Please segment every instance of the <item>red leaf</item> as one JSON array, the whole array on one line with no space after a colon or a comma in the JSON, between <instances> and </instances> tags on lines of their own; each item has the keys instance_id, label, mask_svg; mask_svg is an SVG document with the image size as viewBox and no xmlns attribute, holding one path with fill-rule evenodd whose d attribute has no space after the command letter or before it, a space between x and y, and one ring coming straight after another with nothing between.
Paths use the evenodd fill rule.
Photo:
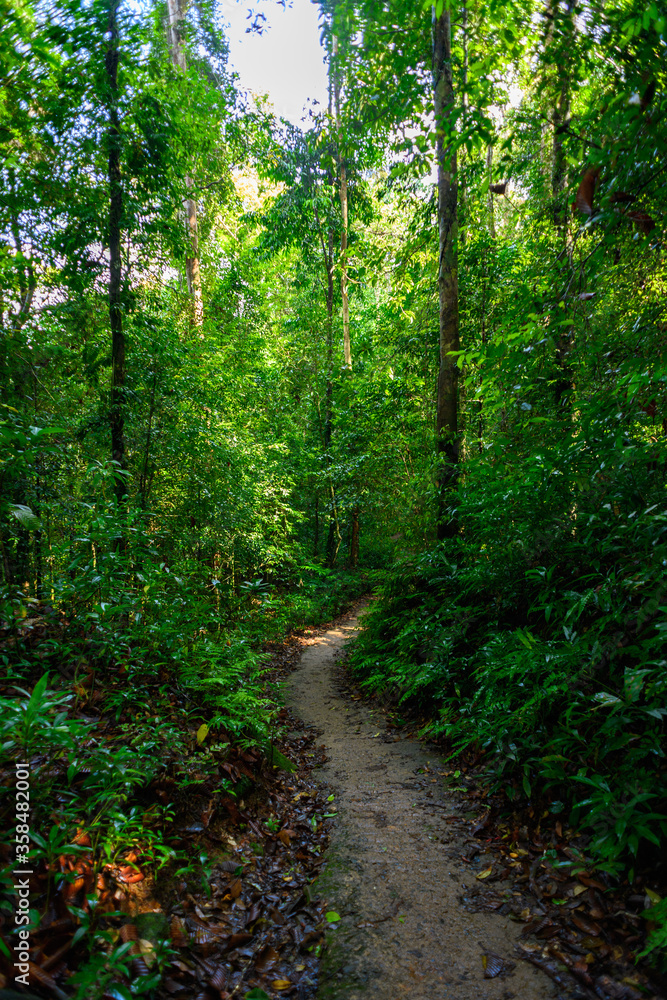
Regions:
<instances>
[{"instance_id":1,"label":"red leaf","mask_svg":"<svg viewBox=\"0 0 667 1000\"><path fill-rule=\"evenodd\" d=\"M626 212L627 217L632 221L633 221L638 231L646 234L650 233L656 224L652 217L646 213L641 211Z\"/></svg>"},{"instance_id":2,"label":"red leaf","mask_svg":"<svg viewBox=\"0 0 667 1000\"><path fill-rule=\"evenodd\" d=\"M590 168L585 172L576 194L575 205L578 210L589 216L593 214L593 201L598 178L601 171L601 166Z\"/></svg>"}]
</instances>

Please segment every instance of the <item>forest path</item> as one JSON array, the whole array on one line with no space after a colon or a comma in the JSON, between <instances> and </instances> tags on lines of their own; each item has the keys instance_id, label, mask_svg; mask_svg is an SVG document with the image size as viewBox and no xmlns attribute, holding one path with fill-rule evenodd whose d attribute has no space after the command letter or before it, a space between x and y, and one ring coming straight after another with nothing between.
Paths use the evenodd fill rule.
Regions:
<instances>
[{"instance_id":1,"label":"forest path","mask_svg":"<svg viewBox=\"0 0 667 1000\"><path fill-rule=\"evenodd\" d=\"M472 804L462 795L446 789L439 774L448 768L418 742L386 735L383 715L364 703L343 697L336 682L336 657L359 630L358 609L308 645L288 684L288 704L306 723L321 731L329 762L319 773L335 795L333 806L338 812L325 869L316 888L342 920L329 930L318 996L321 1000L511 1000L544 1000L558 996L557 986L537 969L519 960L513 970L493 979L484 979L484 948L513 963L520 927L506 916L466 909L466 900L484 886L474 876L488 867L481 844L473 864L461 860L462 853L470 851L469 824L461 822Z\"/></svg>"}]
</instances>

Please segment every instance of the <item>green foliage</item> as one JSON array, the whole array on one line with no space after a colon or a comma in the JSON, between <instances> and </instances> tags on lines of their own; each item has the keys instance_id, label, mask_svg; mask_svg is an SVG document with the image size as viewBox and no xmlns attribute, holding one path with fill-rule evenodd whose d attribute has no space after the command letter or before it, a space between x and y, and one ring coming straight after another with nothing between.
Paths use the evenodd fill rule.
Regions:
<instances>
[{"instance_id":1,"label":"green foliage","mask_svg":"<svg viewBox=\"0 0 667 1000\"><path fill-rule=\"evenodd\" d=\"M170 746L211 774L227 740L268 747L276 724L258 650L290 630L331 618L374 582L383 588L352 662L366 689L423 716L425 730L484 760L492 783L577 822L599 864L619 876L651 861L667 842L665 786L667 389L665 333L665 18L656 6L613 2L591 8L493 2L452 11L455 104L438 125L457 160L461 474L455 500L462 533L444 546L433 545L439 471L434 453L434 389L438 376L438 243L430 55L432 4L345 2L321 7L335 100L302 130L277 122L263 105L240 100L226 68L226 45L206 4L189 5L181 26L187 70L174 69L159 8L121 4L118 93L108 90L108 3L58 0L54 10L21 0L0 23L0 288L0 664L4 673L2 739L5 756L48 754L56 772L44 770L38 807L44 817L57 772L64 791L35 845L35 858L57 858L81 821L94 831L96 858L111 858L136 841L159 863L167 859L163 814L149 823L136 805ZM121 386L113 369L108 303L109 148L119 150L123 245L121 307L126 353ZM126 955L107 941L77 982L80 993L112 985ZM184 274L194 246L183 221L183 199L196 201L203 321L197 319ZM119 727L126 743L109 746L75 713L101 678L102 713ZM123 417L123 457L109 456L112 385ZM342 263L348 278L352 365L343 364ZM662 949L664 913L657 904L649 948ZM347 252L343 253L342 166L347 183ZM178 726L171 715L174 691L185 705ZM173 778L182 790L192 780L184 765ZM119 134L111 129L110 106L119 112Z\"/></svg>"},{"instance_id":2,"label":"green foliage","mask_svg":"<svg viewBox=\"0 0 667 1000\"><path fill-rule=\"evenodd\" d=\"M253 743L263 743L268 739L272 723L272 705L264 690L259 657L250 649L245 639L232 633L222 641L206 636L195 645L193 659L184 667L183 678L185 684L202 695L204 703L214 714L210 724L214 726L220 726L236 736L244 735L250 737Z\"/></svg>"},{"instance_id":3,"label":"green foliage","mask_svg":"<svg viewBox=\"0 0 667 1000\"><path fill-rule=\"evenodd\" d=\"M665 965L664 956L667 949L667 900L662 899L644 912L644 916L648 923L650 929L645 949L640 953L639 957L644 957L648 955L658 960L662 971Z\"/></svg>"},{"instance_id":4,"label":"green foliage","mask_svg":"<svg viewBox=\"0 0 667 1000\"><path fill-rule=\"evenodd\" d=\"M461 541L428 552L392 575L351 658L363 685L433 718L425 730L448 738L455 752L470 747L483 754L494 783L515 794L541 798L556 812L568 806L572 820L591 831L590 848L603 866L617 874L665 843L667 836L664 727L667 681L664 656L665 602L662 567L667 556L667 519L652 506L624 520L610 505L591 508L585 493L568 522L555 517L550 529L544 523L545 506L537 481L521 481L509 493L507 480L487 484L487 510L495 504L511 505L514 521L496 541L476 517L481 498L475 489L470 534ZM638 487L638 467L625 486L632 495ZM620 502L622 475L610 487Z\"/></svg>"}]
</instances>

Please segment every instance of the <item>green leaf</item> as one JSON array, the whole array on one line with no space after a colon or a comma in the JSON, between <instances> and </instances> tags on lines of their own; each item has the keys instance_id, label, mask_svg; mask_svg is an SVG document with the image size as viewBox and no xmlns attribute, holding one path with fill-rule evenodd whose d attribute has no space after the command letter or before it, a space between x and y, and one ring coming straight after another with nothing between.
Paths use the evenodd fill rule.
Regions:
<instances>
[{"instance_id":1,"label":"green leaf","mask_svg":"<svg viewBox=\"0 0 667 1000\"><path fill-rule=\"evenodd\" d=\"M109 985L105 986L105 994L115 1000L133 1000L132 993L123 984L114 983Z\"/></svg>"},{"instance_id":2,"label":"green leaf","mask_svg":"<svg viewBox=\"0 0 667 1000\"><path fill-rule=\"evenodd\" d=\"M290 773L295 773L298 767L276 749L272 747L268 752L269 759L272 761L272 765Z\"/></svg>"},{"instance_id":3,"label":"green leaf","mask_svg":"<svg viewBox=\"0 0 667 1000\"><path fill-rule=\"evenodd\" d=\"M42 527L40 519L33 513L30 507L19 504L10 504L9 510L12 515L25 527L32 531L41 531Z\"/></svg>"},{"instance_id":4,"label":"green leaf","mask_svg":"<svg viewBox=\"0 0 667 1000\"><path fill-rule=\"evenodd\" d=\"M338 923L341 919L340 915L334 911L329 911L325 913L325 917L328 923Z\"/></svg>"}]
</instances>

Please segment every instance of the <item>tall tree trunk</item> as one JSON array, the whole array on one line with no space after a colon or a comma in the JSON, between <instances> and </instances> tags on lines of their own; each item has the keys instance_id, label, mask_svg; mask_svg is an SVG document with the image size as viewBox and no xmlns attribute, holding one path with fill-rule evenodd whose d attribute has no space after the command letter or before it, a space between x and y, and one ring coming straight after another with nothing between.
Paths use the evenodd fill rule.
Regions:
<instances>
[{"instance_id":1,"label":"tall tree trunk","mask_svg":"<svg viewBox=\"0 0 667 1000\"><path fill-rule=\"evenodd\" d=\"M461 82L462 86L461 105L461 126L464 131L467 127L468 105L467 85L468 81L469 56L468 33L468 7L465 1L461 8L461 24L463 57L461 69ZM461 177L458 187L458 202L457 206L458 220L458 236L462 247L465 245L467 233L467 191L465 178L466 156L467 156L465 146L461 146L460 154Z\"/></svg>"},{"instance_id":2,"label":"tall tree trunk","mask_svg":"<svg viewBox=\"0 0 667 1000\"><path fill-rule=\"evenodd\" d=\"M565 193L567 178L567 166L563 141L563 135L568 121L571 99L571 78L572 60L575 48L576 25L574 19L574 4L567 1L563 9L556 0L551 0L547 15L548 23L545 48L552 53L552 63L549 75L551 79L549 88L553 101L552 114L551 189L554 221L565 239L567 234L567 200Z\"/></svg>"},{"instance_id":3,"label":"tall tree trunk","mask_svg":"<svg viewBox=\"0 0 667 1000\"><path fill-rule=\"evenodd\" d=\"M327 561L330 568L334 567L341 541L336 497L332 472L331 447L333 424L333 316L334 294L334 276L333 231L330 227L328 237L328 252L326 256L327 270L327 373L324 432L324 449L329 481L329 488L331 504L330 521L327 543Z\"/></svg>"},{"instance_id":4,"label":"tall tree trunk","mask_svg":"<svg viewBox=\"0 0 667 1000\"><path fill-rule=\"evenodd\" d=\"M146 509L148 495L152 476L149 479L149 462L151 446L152 432L152 426L155 408L156 387L157 379L157 366L154 360L154 365L150 404L149 408L143 465L140 481L139 490L142 509Z\"/></svg>"},{"instance_id":5,"label":"tall tree trunk","mask_svg":"<svg viewBox=\"0 0 667 1000\"><path fill-rule=\"evenodd\" d=\"M341 291L344 347L344 357L345 365L350 369L352 364L350 335L349 312L348 277L348 198L346 165L343 147L340 106L340 82L339 49L338 37L333 36L332 53L333 65L330 71L333 75L339 170L339 197L342 219L340 268L341 266Z\"/></svg>"},{"instance_id":6,"label":"tall tree trunk","mask_svg":"<svg viewBox=\"0 0 667 1000\"><path fill-rule=\"evenodd\" d=\"M350 563L353 568L357 568L359 556L359 536L360 532L359 525L359 507L357 504L352 512L352 522L350 548Z\"/></svg>"},{"instance_id":7,"label":"tall tree trunk","mask_svg":"<svg viewBox=\"0 0 667 1000\"><path fill-rule=\"evenodd\" d=\"M496 236L495 221L495 214L494 197L491 189L493 161L493 146L490 142L487 146L486 162L487 170L487 175L489 186L487 193L487 215L489 235L495 240Z\"/></svg>"},{"instance_id":8,"label":"tall tree trunk","mask_svg":"<svg viewBox=\"0 0 667 1000\"><path fill-rule=\"evenodd\" d=\"M331 445L333 429L333 329L335 264L334 259L334 234L331 221L329 222L326 242L318 211L315 206L315 216L321 243L323 258L327 276L326 293L326 370L325 411L323 443L324 456L327 472L329 492L331 502L329 528L326 546L327 563L330 568L334 567L341 541L336 494L333 479L331 453ZM333 73L329 72L329 99L328 103L329 121L333 116L334 88ZM333 209L333 197L334 179L329 172L328 180L331 197L331 209ZM329 220L333 214L330 210Z\"/></svg>"},{"instance_id":9,"label":"tall tree trunk","mask_svg":"<svg viewBox=\"0 0 667 1000\"><path fill-rule=\"evenodd\" d=\"M203 306L198 241L197 206L196 200L190 196L194 186L193 178L186 174L185 183L188 194L183 203L190 253L186 259L186 274L188 293L193 299L193 325L198 328L203 325ZM182 38L181 23L185 16L185 7L181 5L181 0L167 0L169 24L169 43L172 62L175 68L184 73L187 67L185 51Z\"/></svg>"},{"instance_id":10,"label":"tall tree trunk","mask_svg":"<svg viewBox=\"0 0 667 1000\"><path fill-rule=\"evenodd\" d=\"M342 217L341 248L341 287L344 351L345 365L350 369L352 365L350 333L348 282L348 263L347 259L348 247L348 206L346 166L341 153L340 160L340 182L339 193Z\"/></svg>"},{"instance_id":11,"label":"tall tree trunk","mask_svg":"<svg viewBox=\"0 0 667 1000\"><path fill-rule=\"evenodd\" d=\"M314 517L314 532L313 555L317 559L319 546L319 497L316 496L315 500Z\"/></svg>"},{"instance_id":12,"label":"tall tree trunk","mask_svg":"<svg viewBox=\"0 0 667 1000\"><path fill-rule=\"evenodd\" d=\"M562 8L556 0L552 0L549 12L549 23L547 39L553 53L551 92L553 96L552 120L553 124L551 186L554 223L558 230L565 246L567 242L568 219L566 187L567 183L567 166L563 138L567 125L571 100L571 83L572 59L575 52L576 30L574 15L574 3L570 0ZM557 372L553 387L555 403L560 414L569 419L571 415L571 396L574 386L570 355L573 345L574 327L560 327L555 357ZM562 20L558 23L559 14Z\"/></svg>"},{"instance_id":13,"label":"tall tree trunk","mask_svg":"<svg viewBox=\"0 0 667 1000\"><path fill-rule=\"evenodd\" d=\"M451 353L459 350L459 326L457 252L457 203L456 152L446 144L446 133L449 129L448 116L454 111L454 94L451 55L451 24L449 11L445 10L438 16L433 12L433 78L438 176L439 265L438 270L440 363L439 371L436 422L437 447L441 461L439 477L439 507L437 521L437 532L440 539L456 534L458 528L457 517L452 508L459 470L458 397L458 361Z\"/></svg>"},{"instance_id":14,"label":"tall tree trunk","mask_svg":"<svg viewBox=\"0 0 667 1000\"><path fill-rule=\"evenodd\" d=\"M560 92L553 113L552 179L552 194L554 210L554 221L561 231L565 240L567 233L567 200L565 193L567 174L567 167L564 148L562 131L568 119L570 104L570 82L567 70L563 69L560 75Z\"/></svg>"},{"instance_id":15,"label":"tall tree trunk","mask_svg":"<svg viewBox=\"0 0 667 1000\"><path fill-rule=\"evenodd\" d=\"M109 120L107 136L108 157L109 213L109 316L112 344L112 380L110 413L112 458L117 464L115 483L115 492L119 504L124 500L126 493L125 477L119 473L125 469L125 442L124 437L125 403L124 395L126 342L123 329L122 300L121 244L123 199L122 195L121 152L122 139L120 126L118 80L119 44L118 11L120 0L110 0L108 28L109 39L105 56L105 65L109 95Z\"/></svg>"}]
</instances>

